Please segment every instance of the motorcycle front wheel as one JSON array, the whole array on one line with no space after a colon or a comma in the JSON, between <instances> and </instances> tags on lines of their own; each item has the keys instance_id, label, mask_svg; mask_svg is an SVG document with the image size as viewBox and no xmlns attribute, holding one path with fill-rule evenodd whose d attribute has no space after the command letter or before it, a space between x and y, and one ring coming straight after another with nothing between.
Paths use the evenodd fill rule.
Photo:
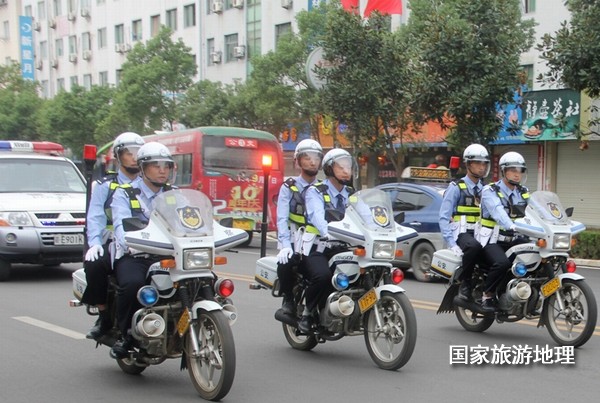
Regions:
<instances>
[{"instance_id":1,"label":"motorcycle front wheel","mask_svg":"<svg viewBox=\"0 0 600 403\"><path fill-rule=\"evenodd\" d=\"M287 324L283 323L283 329L284 335L290 346L297 350L308 351L313 349L318 343L317 338L313 335L297 335L297 329Z\"/></svg>"},{"instance_id":2,"label":"motorcycle front wheel","mask_svg":"<svg viewBox=\"0 0 600 403\"><path fill-rule=\"evenodd\" d=\"M464 308L463 307L455 306L455 313L458 320L461 325L465 330L473 332L483 332L489 328L494 322L494 317L490 315L483 315Z\"/></svg>"},{"instance_id":3,"label":"motorcycle front wheel","mask_svg":"<svg viewBox=\"0 0 600 403\"><path fill-rule=\"evenodd\" d=\"M367 348L372 359L380 368L388 370L397 370L406 364L414 351L417 334L417 324L414 310L406 294L400 293L382 292L380 297L375 306L364 314L364 335ZM382 320L379 327L376 317L377 312Z\"/></svg>"},{"instance_id":4,"label":"motorcycle front wheel","mask_svg":"<svg viewBox=\"0 0 600 403\"><path fill-rule=\"evenodd\" d=\"M595 329L597 317L597 306L595 297L591 288L584 280L563 279L561 288L554 294L547 298L544 304L543 311L543 315L544 321L551 336L556 342L562 346L571 346L578 347L587 342L592 335ZM564 302L564 309L560 310L559 297Z\"/></svg>"},{"instance_id":5,"label":"motorcycle front wheel","mask_svg":"<svg viewBox=\"0 0 600 403\"><path fill-rule=\"evenodd\" d=\"M200 310L198 318L195 322L194 333L190 329L190 333L186 339L186 361L189 374L194 386L202 398L213 401L221 400L229 392L234 379L236 363L236 356L233 335L228 321L222 311L208 311ZM196 339L199 347L198 353L193 355L192 337Z\"/></svg>"}]
</instances>

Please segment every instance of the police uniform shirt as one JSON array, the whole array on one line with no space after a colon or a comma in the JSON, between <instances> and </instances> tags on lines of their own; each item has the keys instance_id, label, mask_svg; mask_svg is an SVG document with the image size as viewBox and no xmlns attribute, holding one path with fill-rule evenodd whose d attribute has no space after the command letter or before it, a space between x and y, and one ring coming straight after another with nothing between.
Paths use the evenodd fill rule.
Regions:
<instances>
[{"instance_id":1,"label":"police uniform shirt","mask_svg":"<svg viewBox=\"0 0 600 403\"><path fill-rule=\"evenodd\" d=\"M119 188L115 191L111 205L113 219L114 235L117 251L116 258L120 257L124 252L128 250L124 239L125 233L123 229L123 220L127 218L136 217L144 221L148 221L153 207L153 198L164 191L161 189L156 194L141 180L131 184L134 189L139 189L139 193L136 197L140 203L141 212L132 212L131 205L128 193L124 189Z\"/></svg>"},{"instance_id":2,"label":"police uniform shirt","mask_svg":"<svg viewBox=\"0 0 600 403\"><path fill-rule=\"evenodd\" d=\"M500 198L494 189L489 185L484 187L482 194L482 217L490 217L500 225L503 229L509 229L513 222L509 216ZM501 180L495 183L500 189L501 192L508 201L512 193L513 197L513 204L517 204L524 201L517 187L512 190L505 184L503 180Z\"/></svg>"},{"instance_id":3,"label":"police uniform shirt","mask_svg":"<svg viewBox=\"0 0 600 403\"><path fill-rule=\"evenodd\" d=\"M456 246L456 241L454 238L454 232L451 225L453 218L454 212L459 202L461 194L461 190L456 182L451 182L445 192L440 209L439 224L443 239L450 248ZM467 175L461 179L466 185L468 194L474 197L473 194L476 186L480 195L481 195L483 185L480 179L477 184L471 180Z\"/></svg>"},{"instance_id":4,"label":"police uniform shirt","mask_svg":"<svg viewBox=\"0 0 600 403\"><path fill-rule=\"evenodd\" d=\"M307 189L305 196L305 202L308 222L318 229L320 234L324 235L328 233L327 226L327 222L325 218L325 204L323 196L315 186L312 186ZM331 199L332 206L335 206L337 202L337 195L342 194L344 201L344 205L347 205L349 194L347 187L345 185L340 192L335 188L329 179L325 179L323 183L328 186L328 193Z\"/></svg>"},{"instance_id":5,"label":"police uniform shirt","mask_svg":"<svg viewBox=\"0 0 600 403\"><path fill-rule=\"evenodd\" d=\"M290 205L294 192L285 184L281 186L277 203L277 224L279 248L281 249L286 248L292 248L290 225L289 221ZM300 193L307 187L316 181L308 182L301 176L294 177L295 185Z\"/></svg>"},{"instance_id":6,"label":"police uniform shirt","mask_svg":"<svg viewBox=\"0 0 600 403\"><path fill-rule=\"evenodd\" d=\"M110 235L110 231L106 229L108 220L105 209L105 204L110 194L110 187L112 180L107 180L101 183L95 182L91 193L90 202L86 218L86 224L88 244L90 246L96 245L101 246L106 242ZM119 185L140 181L141 177L137 176L133 181L119 169L115 179Z\"/></svg>"}]
</instances>

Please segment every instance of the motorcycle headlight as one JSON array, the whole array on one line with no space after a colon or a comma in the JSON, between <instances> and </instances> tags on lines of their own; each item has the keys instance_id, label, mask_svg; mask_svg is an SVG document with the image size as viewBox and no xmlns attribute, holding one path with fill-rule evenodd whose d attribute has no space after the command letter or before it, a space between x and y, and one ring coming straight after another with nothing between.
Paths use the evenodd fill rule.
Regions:
<instances>
[{"instance_id":1,"label":"motorcycle headlight","mask_svg":"<svg viewBox=\"0 0 600 403\"><path fill-rule=\"evenodd\" d=\"M571 242L570 235L570 234L554 234L553 239L553 249L564 249L568 250L570 247Z\"/></svg>"},{"instance_id":2,"label":"motorcycle headlight","mask_svg":"<svg viewBox=\"0 0 600 403\"><path fill-rule=\"evenodd\" d=\"M212 249L191 249L184 251L183 270L207 269L211 269L213 264Z\"/></svg>"},{"instance_id":3,"label":"motorcycle headlight","mask_svg":"<svg viewBox=\"0 0 600 403\"><path fill-rule=\"evenodd\" d=\"M34 225L30 218L27 212L0 212L0 226L13 226L18 227L20 226L25 227L29 227Z\"/></svg>"},{"instance_id":4,"label":"motorcycle headlight","mask_svg":"<svg viewBox=\"0 0 600 403\"><path fill-rule=\"evenodd\" d=\"M375 259L393 259L395 255L396 246L396 242L382 241L375 241L373 245L373 250L372 257Z\"/></svg>"}]
</instances>

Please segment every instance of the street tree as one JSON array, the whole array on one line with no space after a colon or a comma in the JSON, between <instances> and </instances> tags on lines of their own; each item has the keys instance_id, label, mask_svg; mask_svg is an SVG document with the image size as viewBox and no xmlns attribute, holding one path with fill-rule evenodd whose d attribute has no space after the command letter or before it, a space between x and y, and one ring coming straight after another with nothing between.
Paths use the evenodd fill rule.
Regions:
<instances>
[{"instance_id":1,"label":"street tree","mask_svg":"<svg viewBox=\"0 0 600 403\"><path fill-rule=\"evenodd\" d=\"M473 142L488 144L496 139L501 123L497 116L498 105L511 102L518 84L520 54L532 47L535 22L531 20L523 20L519 0L490 1L468 0L412 0L410 4L411 14L406 27L406 36L411 47L412 70L417 88L413 112L423 120L433 120L450 129L449 143L459 148Z\"/></svg>"},{"instance_id":2,"label":"street tree","mask_svg":"<svg viewBox=\"0 0 600 403\"><path fill-rule=\"evenodd\" d=\"M39 117L39 113L44 101L38 94L38 86L36 82L23 79L21 73L20 65L16 63L6 65L0 65L0 138L8 140L36 140L40 139L40 135L38 127Z\"/></svg>"},{"instance_id":3,"label":"street tree","mask_svg":"<svg viewBox=\"0 0 600 403\"><path fill-rule=\"evenodd\" d=\"M186 92L179 104L179 122L183 124L187 127L195 127L220 125L225 126L230 124L229 105L233 96L235 96L231 86L224 85L220 82L214 82L206 80L202 80L192 85Z\"/></svg>"}]
</instances>

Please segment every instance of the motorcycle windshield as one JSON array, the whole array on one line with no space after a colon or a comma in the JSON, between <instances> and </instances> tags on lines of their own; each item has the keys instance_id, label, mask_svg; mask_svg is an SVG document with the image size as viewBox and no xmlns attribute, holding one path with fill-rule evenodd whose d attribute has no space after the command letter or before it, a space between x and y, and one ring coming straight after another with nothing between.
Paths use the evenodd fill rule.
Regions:
<instances>
[{"instance_id":1,"label":"motorcycle windshield","mask_svg":"<svg viewBox=\"0 0 600 403\"><path fill-rule=\"evenodd\" d=\"M211 201L206 195L199 191L190 189L175 189L159 194L154 201L155 211L164 221L171 233L177 237L192 237L209 236L213 235L213 209Z\"/></svg>"},{"instance_id":2,"label":"motorcycle windshield","mask_svg":"<svg viewBox=\"0 0 600 403\"><path fill-rule=\"evenodd\" d=\"M383 229L395 231L395 223L393 217L393 212L390 199L385 192L378 189L365 189L351 195L349 199L349 205L353 207L364 226L370 229Z\"/></svg>"},{"instance_id":3,"label":"motorcycle windshield","mask_svg":"<svg viewBox=\"0 0 600 403\"><path fill-rule=\"evenodd\" d=\"M547 191L537 191L532 193L528 204L539 217L544 221L550 224L557 225L569 225L571 222L560 202L559 198L555 193Z\"/></svg>"}]
</instances>

